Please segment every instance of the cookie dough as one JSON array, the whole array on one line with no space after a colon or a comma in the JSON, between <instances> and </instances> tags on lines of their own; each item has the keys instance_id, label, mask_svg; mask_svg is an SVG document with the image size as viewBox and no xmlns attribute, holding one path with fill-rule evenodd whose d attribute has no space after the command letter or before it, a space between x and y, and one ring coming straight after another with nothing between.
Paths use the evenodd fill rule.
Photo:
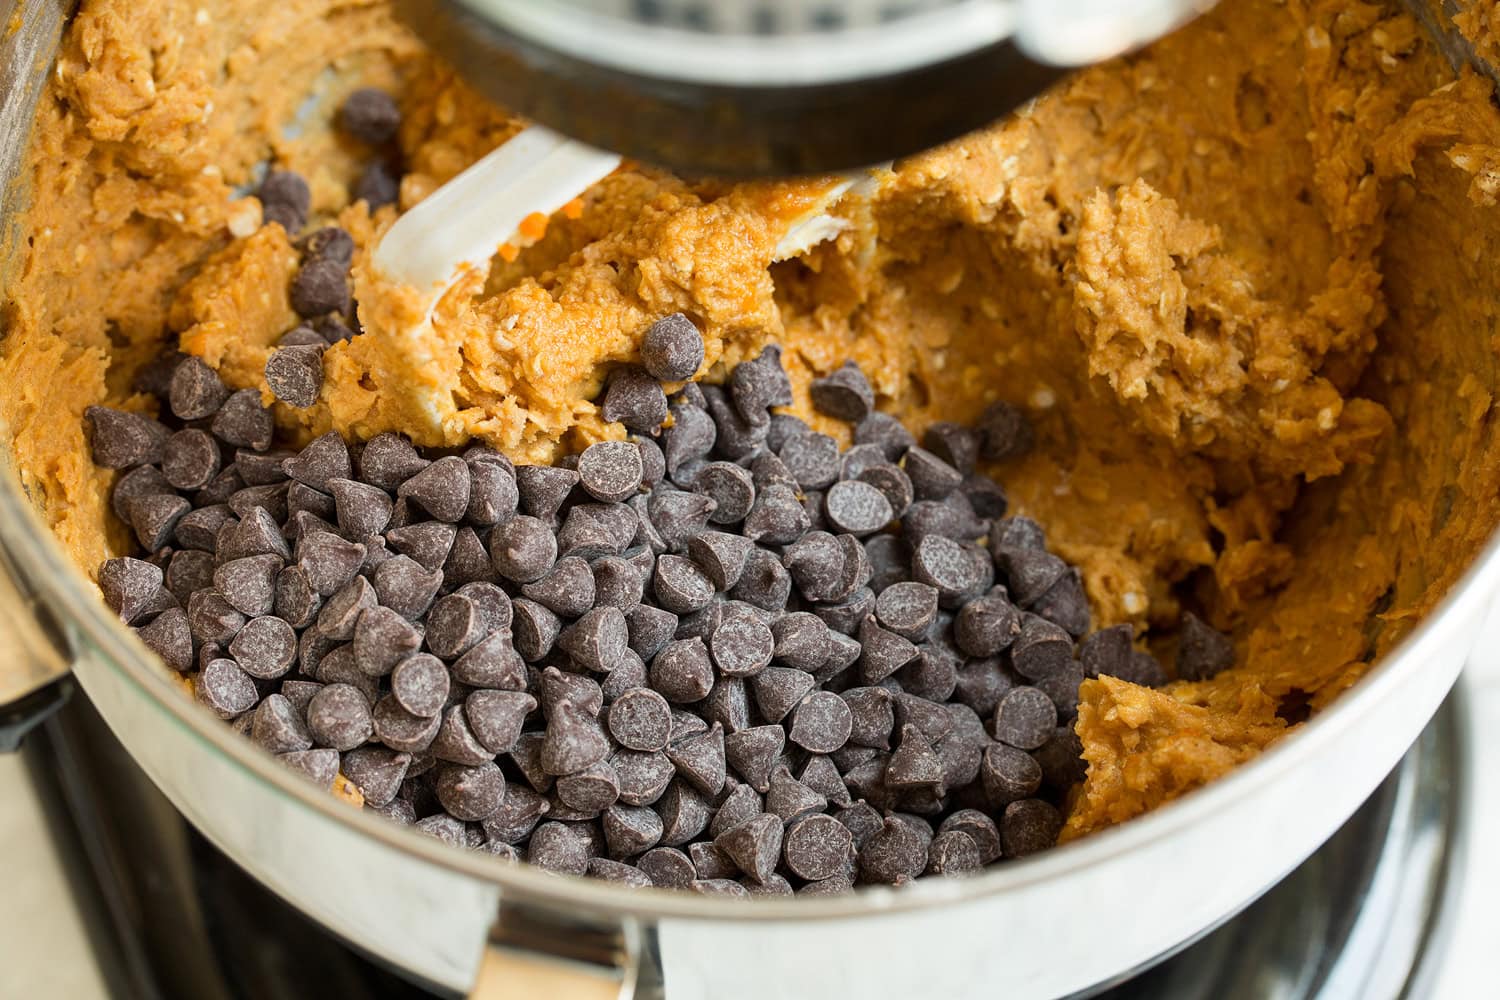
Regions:
<instances>
[{"instance_id":1,"label":"cookie dough","mask_svg":"<svg viewBox=\"0 0 1500 1000\"><path fill-rule=\"evenodd\" d=\"M598 392L612 366L632 362L651 319L683 310L706 332L705 378L714 379L772 339L782 344L804 418L809 380L854 358L870 376L880 405L919 430L934 419L970 420L996 398L1022 406L1038 429L1036 449L996 470L1017 509L1042 521L1057 551L1083 568L1098 625L1130 621L1168 663L1173 640L1152 630L1176 622L1184 600L1236 635L1238 666L1209 681L1152 691L1107 679L1084 684L1078 726L1089 765L1064 836L1119 822L1213 779L1256 753L1350 685L1442 596L1495 524L1500 458L1489 423L1497 380L1491 261L1500 249L1500 119L1478 77L1456 78L1404 12L1345 0L1231 2L1147 51L1080 74L1017 115L945 147L897 164L832 208L844 231L796 259L773 263L776 241L827 182L692 183L632 164L595 187L534 246L455 286L436 311L428 359L417 364L384 333L408 319L417 296L371 274L367 254L398 211L347 205L361 150L326 127L343 94L378 85L400 96L405 209L521 127L469 90L372 0L90 2L77 14L32 137L29 210L8 253L0 409L25 489L85 573L126 543L105 502L110 475L89 462L81 411L95 402L147 407L131 379L170 335L236 385L261 388L268 348L294 321L285 288L296 259L287 236L244 191L268 158L310 178L314 212L353 233L363 335L328 351L322 400L311 410L276 409L286 428L366 437L393 428L433 446L480 439L532 463L623 433L600 418ZM413 384L451 399L435 416L412 408Z\"/></svg>"}]
</instances>

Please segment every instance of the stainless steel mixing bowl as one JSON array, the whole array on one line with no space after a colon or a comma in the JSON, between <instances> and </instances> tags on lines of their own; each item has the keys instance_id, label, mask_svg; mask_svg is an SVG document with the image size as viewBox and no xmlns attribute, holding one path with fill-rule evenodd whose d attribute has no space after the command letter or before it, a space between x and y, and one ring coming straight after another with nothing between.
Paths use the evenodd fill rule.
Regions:
<instances>
[{"instance_id":1,"label":"stainless steel mixing bowl","mask_svg":"<svg viewBox=\"0 0 1500 1000\"><path fill-rule=\"evenodd\" d=\"M0 478L0 704L19 696L68 667L134 758L204 835L271 889L345 938L427 982L460 993L548 990L568 996L651 995L756 1000L785 996L1062 996L1094 987L1150 962L1219 923L1273 884L1335 831L1388 773L1439 706L1473 645L1500 585L1500 546L1493 538L1438 608L1352 689L1293 735L1227 777L1130 823L966 880L931 879L902 890L745 903L561 877L455 849L322 794L195 704L99 600L95 590L58 549L8 468ZM0 181L13 199L33 106L48 73L66 11L61 3L31 0L15 30L0 40ZM12 5L0 2L0 24L8 20Z\"/></svg>"}]
</instances>

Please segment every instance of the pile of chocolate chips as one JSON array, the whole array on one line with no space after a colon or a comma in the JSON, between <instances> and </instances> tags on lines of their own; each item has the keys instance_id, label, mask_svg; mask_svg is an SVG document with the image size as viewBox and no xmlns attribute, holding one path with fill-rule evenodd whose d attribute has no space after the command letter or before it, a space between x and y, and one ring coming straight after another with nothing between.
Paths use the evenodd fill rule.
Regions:
<instances>
[{"instance_id":1,"label":"pile of chocolate chips","mask_svg":"<svg viewBox=\"0 0 1500 1000\"><path fill-rule=\"evenodd\" d=\"M1004 490L974 466L1026 450L1030 428L1011 406L994 404L974 429L938 422L918 445L898 420L874 410L869 383L852 363L812 385L814 407L854 426L851 449L781 411L792 395L775 347L736 368L726 386L687 384L669 404L660 382L689 379L703 363L702 336L685 316L655 322L642 343L642 367L617 371L603 398L604 413L641 436L597 444L555 466L516 466L489 448L425 455L397 434L352 447L332 432L296 451L273 449L274 425L255 390L230 391L200 359L175 357L169 377L156 380L165 422L97 406L88 412L96 462L122 472L111 499L148 557L109 559L98 575L107 602L172 669L191 675L198 700L325 789L342 773L372 809L442 839L563 872L727 895L843 892L859 884L901 884L927 874L960 874L1051 846L1061 826L1060 805L1084 770L1072 724L1083 677L1107 674L1154 686L1167 675L1124 625L1092 633L1079 573L1047 550L1038 524L1007 515ZM1228 639L1187 615L1179 645L1178 676L1206 678L1233 662Z\"/></svg>"}]
</instances>

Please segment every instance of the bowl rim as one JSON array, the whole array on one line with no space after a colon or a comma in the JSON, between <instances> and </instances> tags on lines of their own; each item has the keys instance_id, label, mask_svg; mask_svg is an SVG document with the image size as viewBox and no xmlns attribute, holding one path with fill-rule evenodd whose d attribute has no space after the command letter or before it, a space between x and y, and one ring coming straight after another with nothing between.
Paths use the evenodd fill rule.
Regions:
<instances>
[{"instance_id":1,"label":"bowl rim","mask_svg":"<svg viewBox=\"0 0 1500 1000\"><path fill-rule=\"evenodd\" d=\"M92 652L154 702L207 752L219 754L259 783L361 836L448 872L495 885L506 901L625 919L686 919L739 922L837 920L905 913L998 895L1041 882L1082 875L1141 845L1169 837L1236 798L1283 777L1305 757L1339 739L1360 714L1400 684L1405 673L1421 669L1480 601L1489 604L1500 587L1500 532L1493 532L1467 569L1407 635L1330 706L1231 773L1126 822L964 879L921 880L900 890L870 888L832 897L762 898L749 907L738 901L667 890L635 889L581 876L561 876L454 846L349 805L301 778L185 694L171 674L103 603L94 584L72 563L19 488L12 468L0 486L0 554L7 555L26 589L59 617L65 633L88 644Z\"/></svg>"}]
</instances>

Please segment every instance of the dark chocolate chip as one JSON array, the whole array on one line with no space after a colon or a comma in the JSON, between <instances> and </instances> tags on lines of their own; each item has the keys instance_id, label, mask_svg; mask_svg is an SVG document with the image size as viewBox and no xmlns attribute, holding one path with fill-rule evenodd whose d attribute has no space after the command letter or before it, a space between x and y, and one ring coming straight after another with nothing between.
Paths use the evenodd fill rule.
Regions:
<instances>
[{"instance_id":1,"label":"dark chocolate chip","mask_svg":"<svg viewBox=\"0 0 1500 1000\"><path fill-rule=\"evenodd\" d=\"M311 407L317 402L323 383L323 348L315 345L282 345L272 352L266 363L264 370L267 385L278 400L297 409Z\"/></svg>"},{"instance_id":2,"label":"dark chocolate chip","mask_svg":"<svg viewBox=\"0 0 1500 1000\"><path fill-rule=\"evenodd\" d=\"M905 879L914 879L925 870L927 862L927 846L921 837L910 825L888 814L881 829L868 838L858 852L859 869L862 880L880 884L894 884Z\"/></svg>"},{"instance_id":3,"label":"dark chocolate chip","mask_svg":"<svg viewBox=\"0 0 1500 1000\"><path fill-rule=\"evenodd\" d=\"M394 139L401 122L400 110L394 99L384 91L371 87L364 87L354 91L346 98L339 111L339 125L344 132L361 141L373 145L384 144Z\"/></svg>"},{"instance_id":4,"label":"dark chocolate chip","mask_svg":"<svg viewBox=\"0 0 1500 1000\"><path fill-rule=\"evenodd\" d=\"M1062 817L1055 807L1041 799L1026 799L1008 804L1003 814L1000 824L1004 855L1011 858L1022 857L1048 848L1054 845L1062 827Z\"/></svg>"},{"instance_id":5,"label":"dark chocolate chip","mask_svg":"<svg viewBox=\"0 0 1500 1000\"><path fill-rule=\"evenodd\" d=\"M745 821L718 836L713 842L716 847L731 859L743 873L759 882L765 882L773 873L782 853L783 823L777 816L762 814Z\"/></svg>"},{"instance_id":6,"label":"dark chocolate chip","mask_svg":"<svg viewBox=\"0 0 1500 1000\"><path fill-rule=\"evenodd\" d=\"M812 405L820 413L855 424L863 419L874 409L874 393L860 368L854 362L850 361L827 376L812 380L809 389Z\"/></svg>"},{"instance_id":7,"label":"dark chocolate chip","mask_svg":"<svg viewBox=\"0 0 1500 1000\"><path fill-rule=\"evenodd\" d=\"M222 441L232 446L262 451L270 447L274 433L274 425L271 412L262 405L259 391L254 389L242 389L231 394L214 415L210 427L211 432Z\"/></svg>"},{"instance_id":8,"label":"dark chocolate chip","mask_svg":"<svg viewBox=\"0 0 1500 1000\"><path fill-rule=\"evenodd\" d=\"M521 591L524 596L546 607L563 618L578 618L596 604L596 587L594 574L587 562L578 556L565 556L557 561L540 579L523 585ZM610 669L608 665L589 669Z\"/></svg>"},{"instance_id":9,"label":"dark chocolate chip","mask_svg":"<svg viewBox=\"0 0 1500 1000\"><path fill-rule=\"evenodd\" d=\"M1229 637L1212 628L1191 612L1185 612L1181 619L1176 666L1178 678L1191 681L1208 680L1234 665L1234 646Z\"/></svg>"},{"instance_id":10,"label":"dark chocolate chip","mask_svg":"<svg viewBox=\"0 0 1500 1000\"><path fill-rule=\"evenodd\" d=\"M495 570L503 577L518 583L529 583L539 579L552 567L558 552L557 538L544 521L532 516L519 515L495 527L490 537L490 553Z\"/></svg>"},{"instance_id":11,"label":"dark chocolate chip","mask_svg":"<svg viewBox=\"0 0 1500 1000\"><path fill-rule=\"evenodd\" d=\"M1020 630L1010 647L1010 661L1018 673L1036 682L1052 675L1071 663L1073 645L1071 636L1059 626L1037 616L1027 615L1023 620Z\"/></svg>"},{"instance_id":12,"label":"dark chocolate chip","mask_svg":"<svg viewBox=\"0 0 1500 1000\"><path fill-rule=\"evenodd\" d=\"M717 505L709 515L709 520L716 524L734 524L744 519L754 504L756 489L750 472L736 463L719 461L706 464L693 479L693 491L708 495Z\"/></svg>"},{"instance_id":13,"label":"dark chocolate chip","mask_svg":"<svg viewBox=\"0 0 1500 1000\"><path fill-rule=\"evenodd\" d=\"M1019 410L1002 401L989 405L979 419L976 428L980 438L981 454L989 461L1000 461L1019 456L1030 450L1033 442L1033 432L1029 421Z\"/></svg>"},{"instance_id":14,"label":"dark chocolate chip","mask_svg":"<svg viewBox=\"0 0 1500 1000\"><path fill-rule=\"evenodd\" d=\"M609 503L624 501L635 494L641 486L643 467L640 450L634 443L626 441L607 441L591 445L580 455L578 469L580 483L587 492L597 500Z\"/></svg>"},{"instance_id":15,"label":"dark chocolate chip","mask_svg":"<svg viewBox=\"0 0 1500 1000\"><path fill-rule=\"evenodd\" d=\"M646 331L641 342L640 353L643 366L653 377L662 381L683 381L691 378L703 363L705 353L702 337L694 323L682 313L673 313L656 320Z\"/></svg>"},{"instance_id":16,"label":"dark chocolate chip","mask_svg":"<svg viewBox=\"0 0 1500 1000\"><path fill-rule=\"evenodd\" d=\"M993 726L993 735L999 741L1023 750L1036 750L1051 738L1058 721L1056 706L1044 692L1033 687L1022 686L1012 690L1003 698L997 708Z\"/></svg>"},{"instance_id":17,"label":"dark chocolate chip","mask_svg":"<svg viewBox=\"0 0 1500 1000\"><path fill-rule=\"evenodd\" d=\"M853 722L851 708L841 696L828 691L814 691L807 696L791 712L787 735L790 741L813 753L831 753L844 745L851 736Z\"/></svg>"},{"instance_id":18,"label":"dark chocolate chip","mask_svg":"<svg viewBox=\"0 0 1500 1000\"><path fill-rule=\"evenodd\" d=\"M804 817L788 826L784 834L783 854L788 869L798 877L814 883L846 873L856 853L854 837L849 828L831 815L819 814Z\"/></svg>"},{"instance_id":19,"label":"dark chocolate chip","mask_svg":"<svg viewBox=\"0 0 1500 1000\"><path fill-rule=\"evenodd\" d=\"M658 603L667 610L680 615L699 610L708 605L715 593L713 582L695 563L686 558L670 554L664 554L657 559L653 582L653 592Z\"/></svg>"},{"instance_id":20,"label":"dark chocolate chip","mask_svg":"<svg viewBox=\"0 0 1500 1000\"><path fill-rule=\"evenodd\" d=\"M947 607L957 607L977 596L986 586L986 556L978 549L941 536L929 535L919 542L913 554L913 576L919 582L927 583L937 589L941 605Z\"/></svg>"},{"instance_id":21,"label":"dark chocolate chip","mask_svg":"<svg viewBox=\"0 0 1500 1000\"><path fill-rule=\"evenodd\" d=\"M358 689L349 684L334 683L327 684L315 694L308 706L307 715L308 729L316 744L341 751L350 750L363 744L373 734L373 724L370 706Z\"/></svg>"},{"instance_id":22,"label":"dark chocolate chip","mask_svg":"<svg viewBox=\"0 0 1500 1000\"><path fill-rule=\"evenodd\" d=\"M315 257L305 260L292 279L289 291L289 301L294 311L301 317L312 318L331 313L345 313L350 309L351 299L348 278L348 267L335 259Z\"/></svg>"},{"instance_id":23,"label":"dark chocolate chip","mask_svg":"<svg viewBox=\"0 0 1500 1000\"><path fill-rule=\"evenodd\" d=\"M861 680L866 685L875 685L891 676L918 656L918 649L911 641L880 626L872 615L860 625L858 637L862 648L860 663Z\"/></svg>"},{"instance_id":24,"label":"dark chocolate chip","mask_svg":"<svg viewBox=\"0 0 1500 1000\"><path fill-rule=\"evenodd\" d=\"M829 523L839 531L862 537L883 529L894 517L893 508L887 496L876 486L861 480L847 480L831 485L824 497L824 510Z\"/></svg>"},{"instance_id":25,"label":"dark chocolate chip","mask_svg":"<svg viewBox=\"0 0 1500 1000\"><path fill-rule=\"evenodd\" d=\"M437 460L401 484L397 491L398 497L414 500L434 519L455 524L464 517L469 504L471 484L469 465L457 456L448 456Z\"/></svg>"},{"instance_id":26,"label":"dark chocolate chip","mask_svg":"<svg viewBox=\"0 0 1500 1000\"><path fill-rule=\"evenodd\" d=\"M917 582L897 582L886 587L877 597L875 613L880 625L899 636L912 641L918 641L926 635L936 619L938 611L938 590L931 585Z\"/></svg>"},{"instance_id":27,"label":"dark chocolate chip","mask_svg":"<svg viewBox=\"0 0 1500 1000\"><path fill-rule=\"evenodd\" d=\"M123 469L160 462L165 444L170 432L160 423L142 415L100 406L91 406L85 410L85 417L92 427L92 455L95 463L109 469Z\"/></svg>"},{"instance_id":28,"label":"dark chocolate chip","mask_svg":"<svg viewBox=\"0 0 1500 1000\"><path fill-rule=\"evenodd\" d=\"M145 645L154 652L171 668L181 673L189 672L193 664L193 639L186 611L180 608L168 608L149 623L136 629L136 633Z\"/></svg>"},{"instance_id":29,"label":"dark chocolate chip","mask_svg":"<svg viewBox=\"0 0 1500 1000\"><path fill-rule=\"evenodd\" d=\"M793 543L810 529L811 519L795 492L790 487L770 485L759 491L754 505L743 521L743 533L751 540L764 545L787 545Z\"/></svg>"},{"instance_id":30,"label":"dark chocolate chip","mask_svg":"<svg viewBox=\"0 0 1500 1000\"><path fill-rule=\"evenodd\" d=\"M778 764L773 768L765 798L766 811L779 817L783 822L790 823L800 817L815 813L822 813L827 807L827 799L817 791L793 777L785 764Z\"/></svg>"},{"instance_id":31,"label":"dark chocolate chip","mask_svg":"<svg viewBox=\"0 0 1500 1000\"><path fill-rule=\"evenodd\" d=\"M770 628L757 620L724 620L709 638L709 648L716 666L722 675L732 677L746 677L754 675L768 666L773 656L775 641Z\"/></svg>"},{"instance_id":32,"label":"dark chocolate chip","mask_svg":"<svg viewBox=\"0 0 1500 1000\"><path fill-rule=\"evenodd\" d=\"M443 581L441 570L428 570L415 560L402 554L383 561L372 575L374 588L380 604L396 611L411 620L418 620L429 610Z\"/></svg>"},{"instance_id":33,"label":"dark chocolate chip","mask_svg":"<svg viewBox=\"0 0 1500 1000\"><path fill-rule=\"evenodd\" d=\"M897 462L915 442L913 436L898 419L888 414L877 412L871 412L856 425L854 432L854 443L859 444L871 444L879 446L885 454L888 461Z\"/></svg>"},{"instance_id":34,"label":"dark chocolate chip","mask_svg":"<svg viewBox=\"0 0 1500 1000\"><path fill-rule=\"evenodd\" d=\"M827 435L815 432L810 432L788 438L777 454L802 489L824 489L838 480L840 464L837 443Z\"/></svg>"},{"instance_id":35,"label":"dark chocolate chip","mask_svg":"<svg viewBox=\"0 0 1500 1000\"><path fill-rule=\"evenodd\" d=\"M991 657L1011 646L1023 631L1023 614L1001 594L993 592L968 602L956 615L953 628L954 641L960 650L971 657Z\"/></svg>"}]
</instances>

